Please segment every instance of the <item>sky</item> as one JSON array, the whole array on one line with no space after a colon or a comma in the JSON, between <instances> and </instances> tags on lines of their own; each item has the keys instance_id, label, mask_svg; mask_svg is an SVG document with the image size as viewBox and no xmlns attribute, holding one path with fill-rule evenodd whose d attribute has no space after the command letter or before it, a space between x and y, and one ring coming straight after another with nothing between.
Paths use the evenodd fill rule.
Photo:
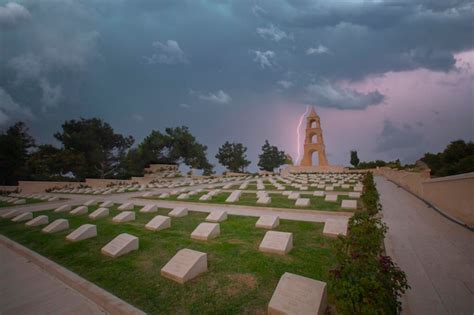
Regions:
<instances>
[{"instance_id":1,"label":"sky","mask_svg":"<svg viewBox=\"0 0 474 315\"><path fill-rule=\"evenodd\" d=\"M208 157L214 165L218 147L226 141L240 142L248 147L248 157L252 162L249 170L256 171L261 146L266 139L297 159L297 128L299 119L309 105L313 105L320 116L329 162L335 165L349 165L350 150L357 150L361 160L398 159L412 163L426 152L440 152L451 140L474 140L474 2L462 0L312 0L42 0L0 1L0 129L4 130L18 120L26 121L38 143L56 143L53 136L65 120L98 117L111 124L116 132L133 136L137 144L154 129L187 125L200 142L208 146Z\"/></svg>"}]
</instances>

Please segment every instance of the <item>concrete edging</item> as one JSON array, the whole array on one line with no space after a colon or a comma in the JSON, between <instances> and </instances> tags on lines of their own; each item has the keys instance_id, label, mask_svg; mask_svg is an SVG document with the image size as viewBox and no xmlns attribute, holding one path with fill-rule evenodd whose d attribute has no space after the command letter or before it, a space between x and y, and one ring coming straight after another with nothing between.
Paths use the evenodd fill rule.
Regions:
<instances>
[{"instance_id":1,"label":"concrete edging","mask_svg":"<svg viewBox=\"0 0 474 315\"><path fill-rule=\"evenodd\" d=\"M121 314L126 315L131 314L142 315L147 314L142 311L83 278L41 255L6 237L0 234L0 243L4 245L18 254L26 258L53 276L80 293L95 303L105 311L111 314Z\"/></svg>"}]
</instances>

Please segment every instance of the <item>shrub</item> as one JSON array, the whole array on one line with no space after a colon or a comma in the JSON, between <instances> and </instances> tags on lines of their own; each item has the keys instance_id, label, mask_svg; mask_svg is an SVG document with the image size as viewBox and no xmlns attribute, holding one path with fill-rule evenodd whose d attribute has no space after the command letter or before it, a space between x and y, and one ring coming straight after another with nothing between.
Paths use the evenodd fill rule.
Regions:
<instances>
[{"instance_id":1,"label":"shrub","mask_svg":"<svg viewBox=\"0 0 474 315\"><path fill-rule=\"evenodd\" d=\"M331 271L332 282L331 287L336 298L336 309L341 314L398 314L401 310L401 303L398 298L409 288L405 275L390 258L383 253L383 241L388 227L375 215L380 210L379 197L372 174L368 173L364 179L365 189L362 199L365 205L365 211L357 213L349 220L349 232L347 236L340 236L335 244L337 267Z\"/></svg>"}]
</instances>

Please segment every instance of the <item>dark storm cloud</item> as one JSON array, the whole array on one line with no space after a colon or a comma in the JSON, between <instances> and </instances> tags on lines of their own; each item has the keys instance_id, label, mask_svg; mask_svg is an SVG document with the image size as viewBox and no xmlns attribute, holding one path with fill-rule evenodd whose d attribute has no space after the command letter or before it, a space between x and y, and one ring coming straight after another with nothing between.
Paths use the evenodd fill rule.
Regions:
<instances>
[{"instance_id":1,"label":"dark storm cloud","mask_svg":"<svg viewBox=\"0 0 474 315\"><path fill-rule=\"evenodd\" d=\"M0 88L2 92L4 115L0 119L2 125L10 123L17 117L38 117L31 123L37 137L50 139L64 119L96 116L103 117L122 132L129 132L139 139L151 130L186 123L214 149L218 144L215 130L209 127L226 120L232 110L234 120L245 120L245 114L254 106L271 108L274 98L292 103L306 102L338 109L361 110L386 103L385 91L375 89L363 92L344 87L340 84L387 72L425 68L436 71L449 71L455 68L454 54L473 48L472 23L474 11L472 2L448 0L439 1L419 0L380 1L230 0L134 0L44 0L0 1L0 23L10 26L0 30ZM236 128L235 133L240 135L241 129Z\"/></svg>"},{"instance_id":2,"label":"dark storm cloud","mask_svg":"<svg viewBox=\"0 0 474 315\"><path fill-rule=\"evenodd\" d=\"M412 148L420 145L423 140L422 135L413 129L410 125L405 123L400 126L394 122L390 120L385 120L383 127L378 139L376 148L378 152L382 152L402 149L407 148Z\"/></svg>"}]
</instances>

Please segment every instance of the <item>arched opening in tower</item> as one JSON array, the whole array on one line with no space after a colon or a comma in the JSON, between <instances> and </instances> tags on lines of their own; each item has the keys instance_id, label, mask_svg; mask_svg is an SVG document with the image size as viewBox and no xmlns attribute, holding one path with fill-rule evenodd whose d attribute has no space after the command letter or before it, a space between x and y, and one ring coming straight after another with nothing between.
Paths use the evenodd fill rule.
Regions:
<instances>
[{"instance_id":1,"label":"arched opening in tower","mask_svg":"<svg viewBox=\"0 0 474 315\"><path fill-rule=\"evenodd\" d=\"M311 165L314 166L318 166L319 164L319 156L318 151L316 151L311 154Z\"/></svg>"},{"instance_id":2,"label":"arched opening in tower","mask_svg":"<svg viewBox=\"0 0 474 315\"><path fill-rule=\"evenodd\" d=\"M311 143L315 144L318 143L318 137L315 133L314 135L312 135L311 139Z\"/></svg>"},{"instance_id":3,"label":"arched opening in tower","mask_svg":"<svg viewBox=\"0 0 474 315\"><path fill-rule=\"evenodd\" d=\"M317 128L317 122L314 120L313 120L310 125L310 128Z\"/></svg>"}]
</instances>

